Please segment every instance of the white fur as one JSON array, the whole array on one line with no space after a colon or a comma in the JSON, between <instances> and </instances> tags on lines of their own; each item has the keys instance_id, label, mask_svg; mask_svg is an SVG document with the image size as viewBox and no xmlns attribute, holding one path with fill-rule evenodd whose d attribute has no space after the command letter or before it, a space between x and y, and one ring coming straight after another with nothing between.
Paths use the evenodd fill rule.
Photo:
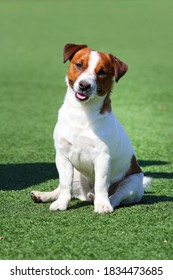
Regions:
<instances>
[{"instance_id":1,"label":"white fur","mask_svg":"<svg viewBox=\"0 0 173 280\"><path fill-rule=\"evenodd\" d=\"M128 177L119 184L114 194L108 197L108 189L110 185L121 180L130 167L131 161L134 151L128 136L112 112L100 113L101 108L105 97L96 95L96 79L94 70L100 58L97 52L91 52L91 58L89 62L88 70L81 74L74 85L75 91L78 91L79 83L83 78L92 84L92 98L84 102L78 101L75 97L75 92L71 89L69 85L67 91L64 102L59 111L58 120L54 132L54 140L56 151L56 164L59 174L60 186L52 192L32 192L32 197L44 201L54 201L50 206L50 210L66 210L72 195L82 200L94 200L94 210L98 213L111 213L115 207L121 204L137 203L143 195L144 191L143 182L143 173L135 174Z\"/></svg>"}]
</instances>

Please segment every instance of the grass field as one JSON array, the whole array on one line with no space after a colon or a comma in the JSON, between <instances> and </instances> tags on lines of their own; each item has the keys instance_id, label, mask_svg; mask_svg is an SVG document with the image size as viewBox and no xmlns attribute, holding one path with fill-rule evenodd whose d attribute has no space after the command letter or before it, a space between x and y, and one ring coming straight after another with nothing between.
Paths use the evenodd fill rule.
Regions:
<instances>
[{"instance_id":1,"label":"grass field","mask_svg":"<svg viewBox=\"0 0 173 280\"><path fill-rule=\"evenodd\" d=\"M173 4L172 0L158 1L115 0L101 1L94 0L84 1L75 0L71 1L6 0L0 2L0 169L0 259L128 259L172 259L173 255L173 88L172 75L173 41L172 32L173 20L172 16ZM54 163L55 152L53 144L52 135L57 116L57 112L62 103L66 89L64 78L68 67L62 63L62 54L63 46L68 42L79 43L87 43L90 47L116 55L129 65L129 71L115 87L112 94L113 110L130 136L140 163L145 173L153 178L151 188L147 189L140 204L116 209L114 213L109 215L98 215L93 212L93 205L75 200L72 201L68 210L64 212L50 212L47 204L34 204L30 198L30 190L52 190L58 185L58 176Z\"/></svg>"}]
</instances>

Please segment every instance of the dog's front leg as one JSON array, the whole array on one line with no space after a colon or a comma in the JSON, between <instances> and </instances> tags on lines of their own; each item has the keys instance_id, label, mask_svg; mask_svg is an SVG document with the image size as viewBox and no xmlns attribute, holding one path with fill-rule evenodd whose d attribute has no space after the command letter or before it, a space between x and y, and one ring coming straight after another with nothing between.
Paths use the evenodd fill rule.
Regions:
<instances>
[{"instance_id":1,"label":"dog's front leg","mask_svg":"<svg viewBox=\"0 0 173 280\"><path fill-rule=\"evenodd\" d=\"M59 174L60 187L59 185L60 191L59 196L57 200L56 200L51 204L49 209L52 210L66 210L71 199L71 193L73 181L73 175L74 169L71 163L63 154L59 153L57 153L56 156L56 164Z\"/></svg>"},{"instance_id":2,"label":"dog's front leg","mask_svg":"<svg viewBox=\"0 0 173 280\"><path fill-rule=\"evenodd\" d=\"M97 158L95 162L95 194L94 207L94 211L97 213L109 213L113 212L113 208L110 203L110 201L108 195L108 189L110 185L110 158L108 154L103 153L98 157Z\"/></svg>"}]
</instances>

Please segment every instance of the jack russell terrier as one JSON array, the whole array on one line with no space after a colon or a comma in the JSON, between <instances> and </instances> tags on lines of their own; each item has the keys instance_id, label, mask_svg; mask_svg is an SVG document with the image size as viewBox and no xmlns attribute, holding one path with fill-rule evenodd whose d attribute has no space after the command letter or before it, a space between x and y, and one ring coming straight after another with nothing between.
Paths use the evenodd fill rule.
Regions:
<instances>
[{"instance_id":1,"label":"jack russell terrier","mask_svg":"<svg viewBox=\"0 0 173 280\"><path fill-rule=\"evenodd\" d=\"M72 196L83 201L94 201L94 211L98 213L111 213L116 206L136 203L140 201L144 193L144 187L149 184L151 178L146 178L137 162L134 150L128 136L111 110L111 102L110 95L114 80L117 82L126 73L128 66L112 54L107 54L92 50L86 45L67 44L64 48L64 64L68 59L70 63L66 79L67 85L67 91L64 102L59 111L58 120L54 132L54 140L56 151L56 164L59 174L59 187L50 192L31 191L31 196L34 202L52 202L50 206L50 210L66 210L70 201Z\"/></svg>"}]
</instances>

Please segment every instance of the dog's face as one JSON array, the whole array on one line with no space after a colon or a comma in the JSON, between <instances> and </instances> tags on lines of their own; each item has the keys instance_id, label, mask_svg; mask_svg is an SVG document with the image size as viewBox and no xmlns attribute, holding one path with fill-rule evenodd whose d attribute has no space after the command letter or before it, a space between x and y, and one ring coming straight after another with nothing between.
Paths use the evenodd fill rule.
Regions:
<instances>
[{"instance_id":1,"label":"dog's face","mask_svg":"<svg viewBox=\"0 0 173 280\"><path fill-rule=\"evenodd\" d=\"M85 102L96 95L101 96L105 96L110 93L113 83L114 77L116 82L124 75L128 68L127 65L114 56L110 54L105 54L101 52L94 51L89 48L85 45L81 45L67 44L64 48L64 63L69 59L70 63L67 76L69 86L71 87L74 93L76 99L81 102Z\"/></svg>"}]
</instances>

